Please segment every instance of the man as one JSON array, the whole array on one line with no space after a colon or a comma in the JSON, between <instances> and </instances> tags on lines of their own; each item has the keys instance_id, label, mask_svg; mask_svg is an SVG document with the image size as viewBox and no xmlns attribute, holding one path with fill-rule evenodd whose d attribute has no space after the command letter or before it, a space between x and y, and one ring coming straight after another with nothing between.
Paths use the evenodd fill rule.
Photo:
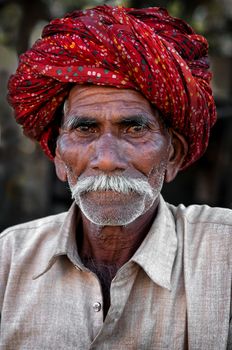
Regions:
<instances>
[{"instance_id":1,"label":"man","mask_svg":"<svg viewBox=\"0 0 232 350\"><path fill-rule=\"evenodd\" d=\"M230 210L204 206L176 207L166 203L160 194L163 182L172 181L180 169L184 169L200 157L207 147L210 129L215 121L215 107L209 83L211 76L208 71L207 42L182 21L171 17L164 9L154 8L140 10L115 7L102 6L89 10L75 12L61 19L54 20L44 29L42 38L21 58L18 70L9 83L9 101L14 108L17 121L23 126L25 134L39 141L46 154L54 161L58 178L68 182L75 201L68 213L52 216L10 228L0 236L0 271L1 349L232 349L231 320L231 272L232 214Z\"/></svg>"}]
</instances>

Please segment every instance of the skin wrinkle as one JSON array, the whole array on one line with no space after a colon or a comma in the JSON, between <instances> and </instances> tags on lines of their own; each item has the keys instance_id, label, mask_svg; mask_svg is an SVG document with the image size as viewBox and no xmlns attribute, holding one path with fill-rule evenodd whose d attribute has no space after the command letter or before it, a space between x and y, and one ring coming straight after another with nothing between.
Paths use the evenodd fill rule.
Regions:
<instances>
[{"instance_id":1,"label":"skin wrinkle","mask_svg":"<svg viewBox=\"0 0 232 350\"><path fill-rule=\"evenodd\" d=\"M68 101L68 99L66 99L63 106L63 116L62 120L61 127L63 130L68 129L70 129L73 124L75 124L75 123L77 116L76 114L73 115L68 113L70 107L68 106L70 105ZM169 132L169 126L167 125L167 121L165 121L160 111L158 111L155 107L151 105L151 108L154 115L157 116L157 119L153 119L153 122L157 122L156 124L158 128L158 130L156 131L162 130L162 132L167 131ZM141 116L147 117L149 120L149 114L145 111L144 110L142 114L141 112ZM66 118L66 122L65 120Z\"/></svg>"}]
</instances>

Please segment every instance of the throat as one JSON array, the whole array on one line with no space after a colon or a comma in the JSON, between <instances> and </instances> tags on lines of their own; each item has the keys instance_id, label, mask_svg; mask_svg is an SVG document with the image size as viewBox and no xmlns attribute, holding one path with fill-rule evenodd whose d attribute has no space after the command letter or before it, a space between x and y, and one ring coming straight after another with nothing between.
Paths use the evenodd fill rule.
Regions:
<instances>
[{"instance_id":1,"label":"throat","mask_svg":"<svg viewBox=\"0 0 232 350\"><path fill-rule=\"evenodd\" d=\"M106 264L108 265L96 263L92 258L87 257L82 259L84 265L97 276L101 285L102 292L103 298L103 311L104 319L105 319L111 303L110 296L110 291L111 283L117 272L117 268L116 264Z\"/></svg>"}]
</instances>

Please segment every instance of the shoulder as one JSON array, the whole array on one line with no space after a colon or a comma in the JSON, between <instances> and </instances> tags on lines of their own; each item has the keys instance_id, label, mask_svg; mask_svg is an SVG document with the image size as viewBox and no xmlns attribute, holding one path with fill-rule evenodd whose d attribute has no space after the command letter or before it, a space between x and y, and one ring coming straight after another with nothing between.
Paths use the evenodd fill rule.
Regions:
<instances>
[{"instance_id":1,"label":"shoulder","mask_svg":"<svg viewBox=\"0 0 232 350\"><path fill-rule=\"evenodd\" d=\"M43 231L47 229L58 225L58 226L63 223L65 215L68 213L66 212L58 214L52 215L34 220L24 223L13 226L10 227L4 230L0 235L0 239L4 239L4 237L8 236L13 234L22 233L26 234L27 232L36 231Z\"/></svg>"},{"instance_id":2,"label":"shoulder","mask_svg":"<svg viewBox=\"0 0 232 350\"><path fill-rule=\"evenodd\" d=\"M191 205L186 207L183 204L176 206L168 204L169 209L174 217L175 223L176 233L179 239L186 248L196 252L196 256L201 251L200 247L205 249L205 253L211 250L212 254L223 254L225 253L231 256L232 238L232 210L230 209L215 207L211 207L207 205Z\"/></svg>"},{"instance_id":3,"label":"shoulder","mask_svg":"<svg viewBox=\"0 0 232 350\"><path fill-rule=\"evenodd\" d=\"M204 205L193 205L186 207L183 204L176 207L168 204L168 206L171 211L175 221L176 234L178 238L179 245L183 247L184 255L187 260L198 261L198 264L208 261L206 265L210 262L215 269L219 260L226 264L225 266L229 263L232 269L232 257L231 253L232 243L232 210L221 208L215 208Z\"/></svg>"},{"instance_id":4,"label":"shoulder","mask_svg":"<svg viewBox=\"0 0 232 350\"><path fill-rule=\"evenodd\" d=\"M199 225L221 226L227 227L228 229L232 229L232 211L231 209L215 207L211 207L207 205L191 205L186 207L182 204L175 206L168 204L168 206L177 221L180 220L184 220L190 225Z\"/></svg>"},{"instance_id":5,"label":"shoulder","mask_svg":"<svg viewBox=\"0 0 232 350\"><path fill-rule=\"evenodd\" d=\"M10 244L12 246L18 247L18 249L22 246L23 242L28 242L28 241L36 243L37 240L42 238L45 236L50 235L52 236L60 228L63 223L67 213L66 212L60 214L48 216L28 222L10 227L3 231L0 235L0 250L4 248Z\"/></svg>"},{"instance_id":6,"label":"shoulder","mask_svg":"<svg viewBox=\"0 0 232 350\"><path fill-rule=\"evenodd\" d=\"M179 253L182 257L185 276L188 276L201 284L204 281L214 281L214 286L220 283L226 288L224 282L219 282L224 278L229 284L229 288L231 288L232 258L231 250L232 248L232 210L221 208L213 208L206 205L192 205L187 207L180 205L176 207L168 204L169 209L173 216L175 223L175 233L177 237L178 247Z\"/></svg>"}]
</instances>

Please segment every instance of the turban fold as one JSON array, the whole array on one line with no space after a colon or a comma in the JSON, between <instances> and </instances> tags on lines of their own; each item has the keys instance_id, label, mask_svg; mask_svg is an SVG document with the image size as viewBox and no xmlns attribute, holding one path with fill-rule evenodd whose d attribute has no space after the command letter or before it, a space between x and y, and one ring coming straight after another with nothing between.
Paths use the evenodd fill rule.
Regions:
<instances>
[{"instance_id":1,"label":"turban fold","mask_svg":"<svg viewBox=\"0 0 232 350\"><path fill-rule=\"evenodd\" d=\"M111 86L119 88L134 89L141 92L161 113L168 125L184 136L188 143L188 153L184 161L182 168L186 167L200 157L204 152L208 144L210 129L216 119L215 105L210 86L211 74L208 70L208 44L205 38L196 34L190 26L182 20L170 16L165 9L157 8L136 9L119 7L110 7L105 5L82 11L75 11L62 18L51 21L43 30L42 37L25 54L21 55L17 72L9 79L9 92L8 99L14 109L17 122L22 125L26 135L39 141L44 151L50 158L54 158L54 147L62 112L59 110L74 84L90 84Z\"/></svg>"}]
</instances>

